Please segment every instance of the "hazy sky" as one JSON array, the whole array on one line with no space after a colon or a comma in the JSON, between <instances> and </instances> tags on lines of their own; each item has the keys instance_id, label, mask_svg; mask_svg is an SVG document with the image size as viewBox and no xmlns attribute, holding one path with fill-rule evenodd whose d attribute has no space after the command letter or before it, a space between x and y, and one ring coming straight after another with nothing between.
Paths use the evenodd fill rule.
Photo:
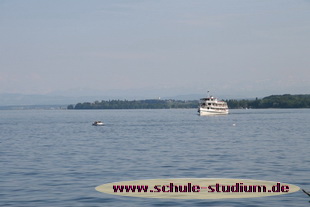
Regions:
<instances>
[{"instance_id":1,"label":"hazy sky","mask_svg":"<svg viewBox=\"0 0 310 207\"><path fill-rule=\"evenodd\" d=\"M42 94L80 89L91 89L109 93L120 91L131 93L157 93L156 95L200 93L204 94L208 90L221 94L253 96L289 93L295 94L310 93L310 0L304 0L101 0L0 0L0 93Z\"/></svg>"}]
</instances>

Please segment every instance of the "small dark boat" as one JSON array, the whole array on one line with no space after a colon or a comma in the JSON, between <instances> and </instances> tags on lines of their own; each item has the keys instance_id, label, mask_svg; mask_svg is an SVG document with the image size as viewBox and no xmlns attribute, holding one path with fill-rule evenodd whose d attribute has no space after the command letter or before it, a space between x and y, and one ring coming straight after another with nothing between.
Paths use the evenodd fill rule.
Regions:
<instances>
[{"instance_id":1,"label":"small dark boat","mask_svg":"<svg viewBox=\"0 0 310 207\"><path fill-rule=\"evenodd\" d=\"M94 126L103 126L105 124L101 121L96 121L91 124Z\"/></svg>"}]
</instances>

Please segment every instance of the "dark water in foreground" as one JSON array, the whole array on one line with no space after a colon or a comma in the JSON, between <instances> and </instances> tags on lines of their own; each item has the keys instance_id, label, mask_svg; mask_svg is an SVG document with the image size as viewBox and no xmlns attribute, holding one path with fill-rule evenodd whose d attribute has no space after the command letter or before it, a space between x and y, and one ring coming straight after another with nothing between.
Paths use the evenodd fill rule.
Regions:
<instances>
[{"instance_id":1,"label":"dark water in foreground","mask_svg":"<svg viewBox=\"0 0 310 207\"><path fill-rule=\"evenodd\" d=\"M13 110L0 112L0 206L129 206L309 206L310 197L300 191L292 194L257 198L214 200L180 200L125 197L106 194L95 191L95 187L105 183L146 179L173 178L234 178L277 181L296 185L310 191L310 109L231 110L231 114L224 116L201 117L196 115L196 109L174 109L172 110L91 110L87 111L65 110L27 110L23 111ZM95 120L102 120L107 124L103 127L95 127L90 124Z\"/></svg>"}]
</instances>

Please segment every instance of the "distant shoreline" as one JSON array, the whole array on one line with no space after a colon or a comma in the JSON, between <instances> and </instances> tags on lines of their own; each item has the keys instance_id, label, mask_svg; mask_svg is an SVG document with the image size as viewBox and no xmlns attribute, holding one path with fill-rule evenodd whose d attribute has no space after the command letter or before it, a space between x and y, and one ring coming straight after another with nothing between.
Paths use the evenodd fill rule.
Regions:
<instances>
[{"instance_id":1,"label":"distant shoreline","mask_svg":"<svg viewBox=\"0 0 310 207\"><path fill-rule=\"evenodd\" d=\"M158 99L146 99L144 100L116 100L102 101L86 102L74 104L49 104L45 105L43 104L21 105L6 105L0 106L0 110L68 110L92 110L99 109L103 110L108 109L172 109L197 109L199 100L176 100L168 99L164 100ZM273 95L269 96L259 99L226 99L229 109L293 109L310 108L310 94L295 95L286 94L282 95Z\"/></svg>"},{"instance_id":2,"label":"distant shoreline","mask_svg":"<svg viewBox=\"0 0 310 207\"><path fill-rule=\"evenodd\" d=\"M146 100L135 100L131 101L125 100L116 100L88 102L73 104L67 106L67 109L71 110L110 109L162 109L193 108L197 108L199 101L197 100L181 101L183 100L174 100L148 99ZM230 109L253 109L276 108L310 108L310 94L296 95L285 94L283 95L273 95L265 97L261 99L256 98L255 100L243 99L239 100L235 99L223 100L226 101Z\"/></svg>"},{"instance_id":3,"label":"distant shoreline","mask_svg":"<svg viewBox=\"0 0 310 207\"><path fill-rule=\"evenodd\" d=\"M0 106L0 110L67 110L67 105L61 104L63 105L14 105Z\"/></svg>"}]
</instances>

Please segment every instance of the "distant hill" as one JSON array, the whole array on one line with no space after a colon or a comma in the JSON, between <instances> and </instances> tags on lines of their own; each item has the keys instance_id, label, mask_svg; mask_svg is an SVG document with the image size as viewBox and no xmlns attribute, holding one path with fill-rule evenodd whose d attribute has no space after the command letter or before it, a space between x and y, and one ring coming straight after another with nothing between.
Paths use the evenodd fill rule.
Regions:
<instances>
[{"instance_id":1,"label":"distant hill","mask_svg":"<svg viewBox=\"0 0 310 207\"><path fill-rule=\"evenodd\" d=\"M35 95L13 94L0 94L0 109L28 109L32 108L34 109L38 108L42 109L57 108L64 108L62 107L73 109L80 109L84 108L91 109L102 109L125 108L131 107L132 108L196 108L198 104L198 100L203 97L198 94L194 94L165 97L154 99L142 99L138 101L133 98L131 99L125 99L120 97L106 96L81 96L45 95ZM310 94L301 94L297 95L286 94L282 95L273 95L262 98L238 99L239 97L232 99L226 99L226 100L230 109L241 108L310 108ZM89 100L109 100L107 101L99 101L89 102ZM73 103L79 103L77 104L71 104Z\"/></svg>"},{"instance_id":2,"label":"distant hill","mask_svg":"<svg viewBox=\"0 0 310 207\"><path fill-rule=\"evenodd\" d=\"M282 95L273 95L265 97L261 99L248 100L244 99L240 100L233 100L235 99L226 100L229 107L230 108L310 108L310 94L299 95L295 95L286 94Z\"/></svg>"},{"instance_id":3,"label":"distant hill","mask_svg":"<svg viewBox=\"0 0 310 207\"><path fill-rule=\"evenodd\" d=\"M117 99L121 97L112 97L101 95L94 96L90 95L80 96L71 95L71 96L59 95L55 95L27 94L13 94L7 93L5 94L0 94L0 106L14 106L41 105L39 106L48 105L63 105L67 106L69 104L76 103L80 101L84 101L85 102L89 100L108 99Z\"/></svg>"},{"instance_id":4,"label":"distant hill","mask_svg":"<svg viewBox=\"0 0 310 207\"><path fill-rule=\"evenodd\" d=\"M147 100L135 100L131 101L125 100L118 100L100 101L96 101L92 103L89 102L79 103L75 105L70 105L69 104L68 109L160 109L181 108L196 108L198 105L198 101L191 101L171 100L149 99Z\"/></svg>"},{"instance_id":5,"label":"distant hill","mask_svg":"<svg viewBox=\"0 0 310 207\"><path fill-rule=\"evenodd\" d=\"M131 95L123 96L115 96L102 93L102 94L77 95L77 93L70 94L66 95L48 94L44 95L38 94L18 94L4 93L0 95L0 106L14 106L37 105L66 105L75 103L80 102L86 102L90 100L114 100L125 99L130 100L145 99L149 99L160 98L156 96L151 98L149 97L129 96ZM187 100L197 100L202 96L198 94L191 94L189 95L185 95L161 97L163 99Z\"/></svg>"},{"instance_id":6,"label":"distant hill","mask_svg":"<svg viewBox=\"0 0 310 207\"><path fill-rule=\"evenodd\" d=\"M118 100L100 101L79 103L75 105L70 105L66 108L71 109L153 109L176 108L196 108L198 105L198 100L185 101L179 100L173 100L171 99L167 100L153 99L148 100L135 100L131 101L125 100ZM243 108L310 108L310 95L295 95L285 94L283 95L273 95L259 99L243 99L239 100L233 99L225 100L227 103L230 109Z\"/></svg>"}]
</instances>

